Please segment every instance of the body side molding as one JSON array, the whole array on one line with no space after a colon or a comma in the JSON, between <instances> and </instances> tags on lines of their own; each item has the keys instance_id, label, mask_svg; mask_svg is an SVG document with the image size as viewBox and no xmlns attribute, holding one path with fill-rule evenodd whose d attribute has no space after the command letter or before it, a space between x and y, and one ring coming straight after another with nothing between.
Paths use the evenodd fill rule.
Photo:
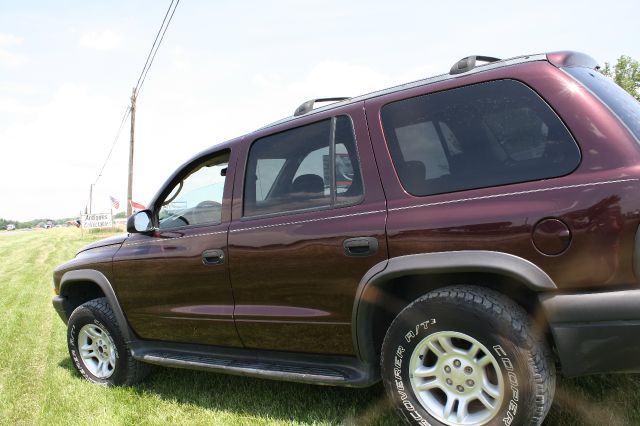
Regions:
<instances>
[{"instance_id":1,"label":"body side molding","mask_svg":"<svg viewBox=\"0 0 640 426\"><path fill-rule=\"evenodd\" d=\"M469 273L474 272L499 274L520 281L530 289L537 292L558 289L552 279L540 268L528 260L508 253L492 251L468 250L461 251L424 253L395 257L375 265L365 274L358 286L352 312L352 331L355 352L362 361L371 362L376 355L372 340L371 321L376 305L367 302L374 301L379 293L379 287L388 281L406 275L430 275L444 273Z\"/></svg>"},{"instance_id":2,"label":"body side molding","mask_svg":"<svg viewBox=\"0 0 640 426\"><path fill-rule=\"evenodd\" d=\"M98 285L104 294L114 313L123 335L127 343L137 340L129 325L112 287L105 275L98 271L90 269L80 269L66 272L61 278L60 289L60 294L63 295L66 287L74 282L83 281L89 281Z\"/></svg>"}]
</instances>

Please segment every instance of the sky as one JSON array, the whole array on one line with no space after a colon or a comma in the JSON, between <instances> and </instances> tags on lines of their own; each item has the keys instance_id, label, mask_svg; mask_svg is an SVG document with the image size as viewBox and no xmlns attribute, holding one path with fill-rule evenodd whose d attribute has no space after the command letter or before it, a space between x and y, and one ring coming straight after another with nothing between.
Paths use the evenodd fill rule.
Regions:
<instances>
[{"instance_id":1,"label":"sky","mask_svg":"<svg viewBox=\"0 0 640 426\"><path fill-rule=\"evenodd\" d=\"M146 205L169 175L197 152L290 115L305 100L318 97L353 96L446 72L458 59L475 54L504 58L560 50L581 50L601 62L614 62L623 53L640 60L640 1L630 1L460 1L450 2L409 1L236 1L181 0L137 101L134 167L133 200ZM112 145L131 94L170 1L137 0L100 2L88 1L0 1L0 218L24 221L39 218L77 217L88 204L90 187L93 183L93 213L110 211L110 195L120 201L120 212L126 208L129 129L127 122L102 173L98 175Z\"/></svg>"}]
</instances>

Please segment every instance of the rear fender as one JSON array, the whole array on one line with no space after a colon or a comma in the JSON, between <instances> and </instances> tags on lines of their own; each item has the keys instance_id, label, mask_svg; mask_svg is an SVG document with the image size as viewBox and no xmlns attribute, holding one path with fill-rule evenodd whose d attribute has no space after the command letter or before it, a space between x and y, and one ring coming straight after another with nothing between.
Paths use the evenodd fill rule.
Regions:
<instances>
[{"instance_id":1,"label":"rear fender","mask_svg":"<svg viewBox=\"0 0 640 426\"><path fill-rule=\"evenodd\" d=\"M524 284L530 290L536 292L549 291L557 288L552 279L541 269L526 259L506 253L490 251L462 251L426 253L395 257L374 265L363 277L358 287L352 313L352 333L355 352L363 362L377 363L379 348L375 348L373 327L375 311L381 301L392 304L394 300L385 300L385 285L395 278L406 276L422 276L453 273L489 273L501 275ZM393 284L398 285L401 281Z\"/></svg>"}]
</instances>

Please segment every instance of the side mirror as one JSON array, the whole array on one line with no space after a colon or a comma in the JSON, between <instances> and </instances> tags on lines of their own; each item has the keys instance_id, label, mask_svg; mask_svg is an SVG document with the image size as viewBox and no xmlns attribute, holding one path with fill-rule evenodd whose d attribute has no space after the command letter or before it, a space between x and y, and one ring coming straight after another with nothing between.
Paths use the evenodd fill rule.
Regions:
<instances>
[{"instance_id":1,"label":"side mirror","mask_svg":"<svg viewBox=\"0 0 640 426\"><path fill-rule=\"evenodd\" d=\"M152 222L152 214L150 210L142 210L130 216L127 221L127 231L131 233L144 233L154 231L154 228Z\"/></svg>"}]
</instances>

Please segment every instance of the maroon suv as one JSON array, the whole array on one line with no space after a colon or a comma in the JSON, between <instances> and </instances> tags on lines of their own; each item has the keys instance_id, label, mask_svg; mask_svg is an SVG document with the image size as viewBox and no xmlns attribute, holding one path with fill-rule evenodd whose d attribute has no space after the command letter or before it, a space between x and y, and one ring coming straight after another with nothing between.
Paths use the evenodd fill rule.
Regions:
<instances>
[{"instance_id":1,"label":"maroon suv","mask_svg":"<svg viewBox=\"0 0 640 426\"><path fill-rule=\"evenodd\" d=\"M54 306L68 326L68 347L75 366L86 379L106 385L130 384L142 378L151 364L328 385L367 386L383 379L389 396L406 422L423 425L541 424L553 400L556 364L566 376L615 371L637 371L640 366L640 233L640 103L598 72L596 62L582 53L562 52L500 60L473 56L456 63L450 73L316 108L314 100L301 105L293 116L198 154L171 176L146 209L129 218L128 234L89 245L54 272Z\"/></svg>"}]
</instances>

